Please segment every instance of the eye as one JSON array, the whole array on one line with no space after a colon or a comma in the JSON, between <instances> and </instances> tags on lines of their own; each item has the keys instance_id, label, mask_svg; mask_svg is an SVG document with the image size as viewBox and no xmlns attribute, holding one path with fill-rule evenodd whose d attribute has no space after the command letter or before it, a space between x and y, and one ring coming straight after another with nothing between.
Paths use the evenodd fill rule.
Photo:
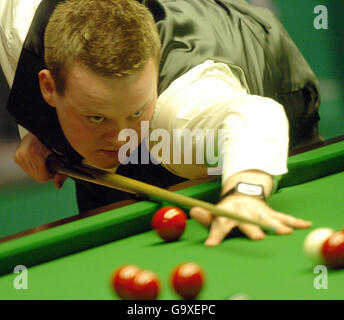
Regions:
<instances>
[{"instance_id":1,"label":"eye","mask_svg":"<svg viewBox=\"0 0 344 320\"><path fill-rule=\"evenodd\" d=\"M87 118L89 118L91 122L96 123L101 123L105 121L106 119L105 117L97 116L90 116Z\"/></svg>"},{"instance_id":2,"label":"eye","mask_svg":"<svg viewBox=\"0 0 344 320\"><path fill-rule=\"evenodd\" d=\"M131 115L132 118L139 118L143 115L144 111L145 110L141 110Z\"/></svg>"}]
</instances>

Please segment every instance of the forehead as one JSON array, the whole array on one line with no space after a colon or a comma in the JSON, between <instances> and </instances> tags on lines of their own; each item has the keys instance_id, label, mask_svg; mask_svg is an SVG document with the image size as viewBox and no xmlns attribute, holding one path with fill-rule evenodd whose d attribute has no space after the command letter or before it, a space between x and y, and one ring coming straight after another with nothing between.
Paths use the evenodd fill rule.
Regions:
<instances>
[{"instance_id":1,"label":"forehead","mask_svg":"<svg viewBox=\"0 0 344 320\"><path fill-rule=\"evenodd\" d=\"M131 75L124 77L115 77L111 78L97 74L81 63L77 61L71 69L66 78L66 84L64 96L74 107L76 104L81 111L94 111L89 109L104 109L103 111L110 111L105 109L109 109L114 110L113 106L123 106L120 111L134 111L137 107L151 98L156 94L157 86L157 70L152 58L142 69Z\"/></svg>"}]
</instances>

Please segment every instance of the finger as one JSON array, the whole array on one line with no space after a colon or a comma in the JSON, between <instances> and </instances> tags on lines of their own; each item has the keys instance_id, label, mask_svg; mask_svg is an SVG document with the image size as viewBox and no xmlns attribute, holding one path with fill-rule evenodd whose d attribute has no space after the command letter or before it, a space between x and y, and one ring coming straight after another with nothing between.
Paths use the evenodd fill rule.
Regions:
<instances>
[{"instance_id":1,"label":"finger","mask_svg":"<svg viewBox=\"0 0 344 320\"><path fill-rule=\"evenodd\" d=\"M261 240L265 239L266 235L260 227L250 224L244 223L242 223L238 225L239 229L248 237L252 240Z\"/></svg>"},{"instance_id":2,"label":"finger","mask_svg":"<svg viewBox=\"0 0 344 320\"><path fill-rule=\"evenodd\" d=\"M67 178L67 176L65 175L59 174L55 174L54 179L54 183L56 187L56 188L60 189L62 188L64 183Z\"/></svg>"},{"instance_id":3,"label":"finger","mask_svg":"<svg viewBox=\"0 0 344 320\"><path fill-rule=\"evenodd\" d=\"M273 228L275 233L277 234L284 235L289 234L293 232L293 229L285 225L276 218L272 217L272 215L268 214L260 214L258 217L258 221L267 225L271 228Z\"/></svg>"},{"instance_id":4,"label":"finger","mask_svg":"<svg viewBox=\"0 0 344 320\"><path fill-rule=\"evenodd\" d=\"M42 183L53 179L55 174L48 170L45 161L38 161L34 162L30 162L31 167L31 171L37 182Z\"/></svg>"},{"instance_id":5,"label":"finger","mask_svg":"<svg viewBox=\"0 0 344 320\"><path fill-rule=\"evenodd\" d=\"M271 214L273 217L277 219L284 224L296 229L300 229L309 228L312 224L312 222L296 218L290 215L285 214L280 212L274 211Z\"/></svg>"},{"instance_id":6,"label":"finger","mask_svg":"<svg viewBox=\"0 0 344 320\"><path fill-rule=\"evenodd\" d=\"M201 224L206 227L209 227L211 224L213 219L213 215L207 210L199 207L195 207L190 210L190 216Z\"/></svg>"},{"instance_id":7,"label":"finger","mask_svg":"<svg viewBox=\"0 0 344 320\"><path fill-rule=\"evenodd\" d=\"M209 235L205 243L205 245L209 247L213 247L219 245L237 224L237 223L225 217L215 217L212 222L210 230Z\"/></svg>"},{"instance_id":8,"label":"finger","mask_svg":"<svg viewBox=\"0 0 344 320\"><path fill-rule=\"evenodd\" d=\"M22 169L39 183L42 183L52 179L54 175L48 170L45 163L45 157L52 152L47 153L47 155L42 158L40 157L27 155L21 151L17 151L14 158L15 161Z\"/></svg>"},{"instance_id":9,"label":"finger","mask_svg":"<svg viewBox=\"0 0 344 320\"><path fill-rule=\"evenodd\" d=\"M41 183L53 179L54 175L47 168L45 162L47 158L51 152L36 136L28 132L23 139L18 145L14 157L15 162L28 174L38 182Z\"/></svg>"}]
</instances>

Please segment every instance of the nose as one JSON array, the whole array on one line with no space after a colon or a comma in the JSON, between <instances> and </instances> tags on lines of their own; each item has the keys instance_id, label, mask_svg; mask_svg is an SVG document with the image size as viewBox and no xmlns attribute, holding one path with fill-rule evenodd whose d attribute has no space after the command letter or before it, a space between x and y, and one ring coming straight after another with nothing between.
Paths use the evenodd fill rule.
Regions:
<instances>
[{"instance_id":1,"label":"nose","mask_svg":"<svg viewBox=\"0 0 344 320\"><path fill-rule=\"evenodd\" d=\"M132 130L128 128L127 127L125 123L121 123L121 124L112 125L111 127L107 128L107 129L103 136L104 140L112 146L116 148L117 149L119 148L126 143L128 139L123 141L123 136L124 138L131 135L132 134Z\"/></svg>"}]
</instances>

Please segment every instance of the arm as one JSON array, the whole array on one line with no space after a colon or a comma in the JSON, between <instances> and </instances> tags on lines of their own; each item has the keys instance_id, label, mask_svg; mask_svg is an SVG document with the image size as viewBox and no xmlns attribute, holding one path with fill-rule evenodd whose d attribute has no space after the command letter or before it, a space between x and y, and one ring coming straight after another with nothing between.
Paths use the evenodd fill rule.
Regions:
<instances>
[{"instance_id":1,"label":"arm","mask_svg":"<svg viewBox=\"0 0 344 320\"><path fill-rule=\"evenodd\" d=\"M267 98L248 95L243 95L231 114L224 120L223 125L225 129L225 140L222 147L224 152L223 161L223 172L222 176L223 184L222 195L233 188L240 182L254 184L263 186L266 199L270 196L274 188L274 176L285 173L288 153L288 123L282 106L272 100ZM306 228L310 226L310 222L304 221L274 210L262 199L252 196L239 194L234 192L219 202L218 207L245 215L253 219L264 220L276 228L276 233L281 235L291 233L294 228ZM190 215L204 225L210 227L210 233L205 245L216 247L236 226L252 240L260 240L265 238L265 233L259 227L234 221L223 217L214 217L211 213L199 208L194 208Z\"/></svg>"},{"instance_id":2,"label":"arm","mask_svg":"<svg viewBox=\"0 0 344 320\"><path fill-rule=\"evenodd\" d=\"M240 182L258 184L263 186L266 197L270 195L274 188L276 177L287 172L288 140L288 122L283 107L272 99L251 95L238 82L229 69L222 66L216 67L210 65L209 69L205 68L195 78L195 69L188 80L186 74L178 86L177 79L173 86L174 91L170 91L163 94L160 100L161 105L160 119L155 120L157 124L162 123L162 127L167 127L162 119L172 119L168 115L169 110L176 113L176 119L166 125L175 128L180 122L184 128L223 128L225 133L223 141L219 148L222 155L222 174L223 194ZM247 216L253 219L267 219L276 229L276 234L289 234L293 228L304 228L309 227L310 223L275 211L262 199L240 194L231 194L217 204L221 208ZM212 246L218 245L234 227L238 228L251 239L257 240L266 237L264 231L255 226L241 223L222 217L214 217L211 213L199 208L192 208L190 215L211 230L205 245ZM171 165L167 167L180 175L188 177L188 166L175 166Z\"/></svg>"},{"instance_id":3,"label":"arm","mask_svg":"<svg viewBox=\"0 0 344 320\"><path fill-rule=\"evenodd\" d=\"M35 12L41 0L30 0L26 1L10 0L0 1L0 63L8 83L11 88L13 81L16 69L23 43Z\"/></svg>"}]
</instances>

